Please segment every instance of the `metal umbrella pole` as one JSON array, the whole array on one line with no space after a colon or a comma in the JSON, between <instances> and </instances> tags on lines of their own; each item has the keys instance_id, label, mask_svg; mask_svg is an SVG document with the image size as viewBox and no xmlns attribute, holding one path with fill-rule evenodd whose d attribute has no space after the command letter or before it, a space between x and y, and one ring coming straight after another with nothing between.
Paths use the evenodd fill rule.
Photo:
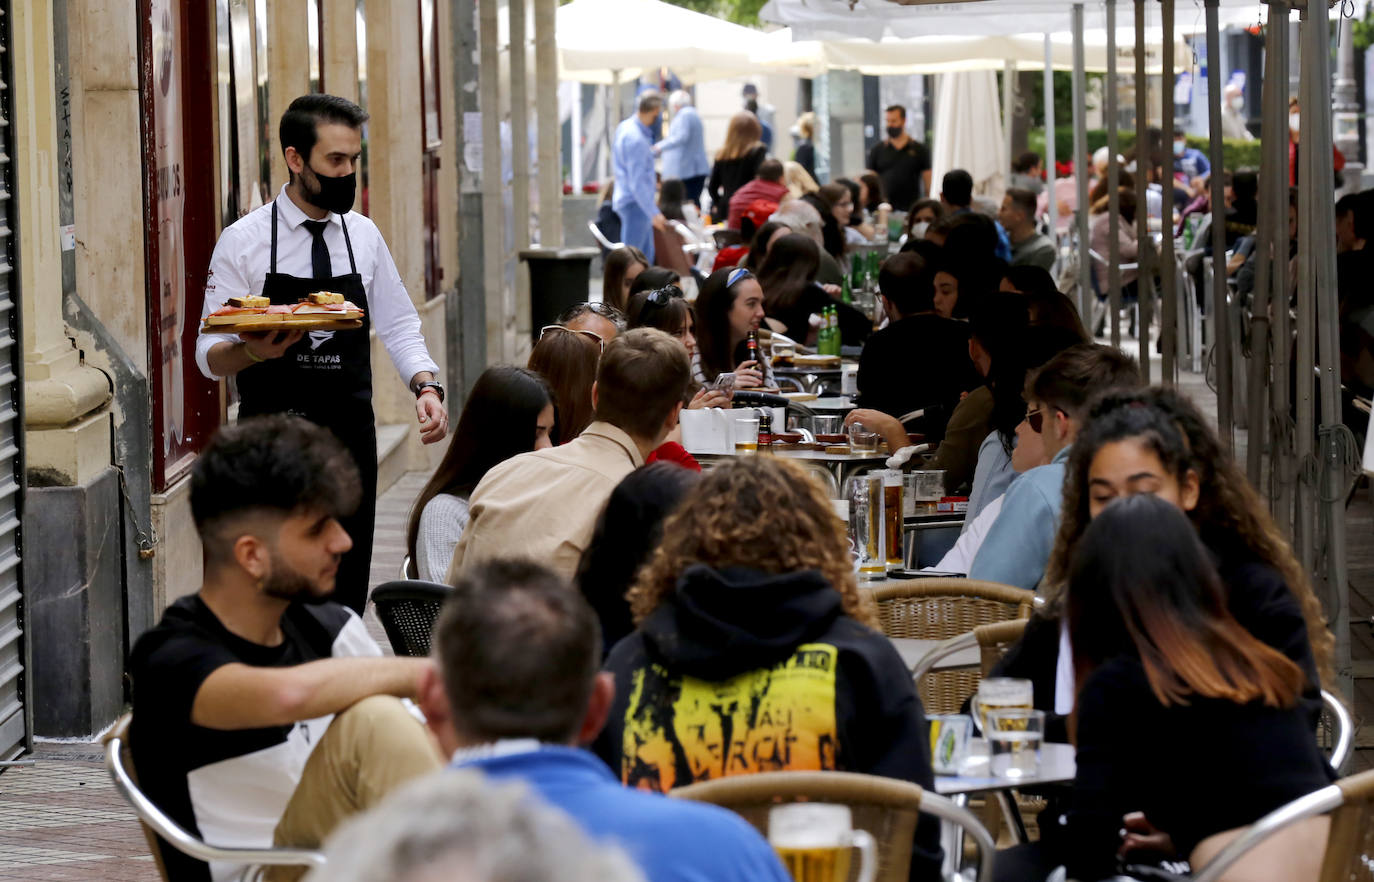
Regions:
<instances>
[{"instance_id":1,"label":"metal umbrella pole","mask_svg":"<svg viewBox=\"0 0 1374 882\"><path fill-rule=\"evenodd\" d=\"M1073 102L1072 115L1074 131L1074 162L1077 210L1075 219L1078 247L1078 275L1080 316L1091 325L1096 300L1091 283L1092 263L1089 251L1089 173L1085 112L1086 86L1084 34L1084 4L1076 3L1072 8L1073 48L1073 69L1072 82Z\"/></svg>"},{"instance_id":2,"label":"metal umbrella pole","mask_svg":"<svg viewBox=\"0 0 1374 882\"><path fill-rule=\"evenodd\" d=\"M1150 235L1148 206L1149 178L1155 163L1155 150L1148 137L1148 82L1145 71L1145 0L1135 0L1134 9L1135 53L1136 168L1135 178L1137 201L1136 215L1138 248L1137 303L1137 321L1138 359L1142 381L1148 385L1151 381L1150 329L1154 288L1152 239Z\"/></svg>"},{"instance_id":3,"label":"metal umbrella pole","mask_svg":"<svg viewBox=\"0 0 1374 882\"><path fill-rule=\"evenodd\" d=\"M1288 148L1288 72L1290 64L1290 5L1284 0L1270 2L1269 28L1273 31L1274 76L1266 79L1265 92L1272 95L1275 133L1262 144L1275 173L1261 178L1261 185L1269 191L1271 203L1279 208L1269 231L1273 267L1270 279L1270 301L1273 320L1273 368L1271 391L1270 456L1270 497L1274 513L1281 529L1290 540L1294 540L1294 514L1296 470L1295 427L1291 410L1290 361L1293 339L1290 311L1291 295L1289 265L1290 241L1287 220L1289 199Z\"/></svg>"},{"instance_id":4,"label":"metal umbrella pole","mask_svg":"<svg viewBox=\"0 0 1374 882\"><path fill-rule=\"evenodd\" d=\"M1115 0L1105 0L1107 49L1106 99L1107 124L1108 170L1108 301L1111 345L1119 348L1121 343L1120 328L1121 287L1120 251L1119 178L1120 169L1119 158L1117 73L1115 29L1116 25Z\"/></svg>"},{"instance_id":5,"label":"metal umbrella pole","mask_svg":"<svg viewBox=\"0 0 1374 882\"><path fill-rule=\"evenodd\" d=\"M1206 0L1206 38L1208 58L1208 91L1212 253L1212 276L1213 352L1216 368L1216 385L1218 409L1218 430L1223 444L1228 450L1233 447L1234 405L1232 382L1230 307L1228 303L1226 277L1226 242L1221 105L1220 41L1218 19L1218 0Z\"/></svg>"},{"instance_id":6,"label":"metal umbrella pole","mask_svg":"<svg viewBox=\"0 0 1374 882\"><path fill-rule=\"evenodd\" d=\"M1162 180L1162 220L1163 226L1160 257L1161 305L1161 380L1164 385L1171 386L1176 382L1178 334L1178 292L1174 246L1172 163L1166 158L1169 168ZM1171 147L1174 137L1174 0L1161 0L1162 53L1162 143L1166 149Z\"/></svg>"},{"instance_id":7,"label":"metal umbrella pole","mask_svg":"<svg viewBox=\"0 0 1374 882\"><path fill-rule=\"evenodd\" d=\"M1258 203L1258 221L1256 233L1256 282L1253 294L1251 317L1251 354L1248 386L1249 430L1246 461L1247 475L1253 486L1260 488L1268 425L1267 390L1270 365L1269 341L1271 273L1277 271L1272 225L1287 213L1275 199L1274 188L1264 184L1281 173L1275 165L1274 151L1269 148L1281 117L1274 102L1279 90L1268 87L1286 73L1275 67L1278 58L1274 52L1275 30L1272 25L1275 10L1270 6L1270 24L1265 33L1265 86L1263 96L1261 142L1263 149L1259 172L1261 186Z\"/></svg>"},{"instance_id":8,"label":"metal umbrella pole","mask_svg":"<svg viewBox=\"0 0 1374 882\"><path fill-rule=\"evenodd\" d=\"M1309 4L1309 24L1303 54L1309 57L1311 107L1303 106L1301 116L1311 115L1311 140L1299 140L1307 155L1312 214L1302 220L1311 230L1307 240L1312 248L1310 266L1320 359L1319 374L1321 426L1318 431L1319 451L1319 476L1316 484L1319 519L1317 535L1324 550L1324 575L1331 604L1329 613L1336 640L1336 670L1339 688L1348 701L1354 700L1351 664L1349 587L1346 561L1345 503L1357 458L1355 439L1342 421L1335 247L1331 102L1326 86L1331 82L1328 9L1322 1Z\"/></svg>"},{"instance_id":9,"label":"metal umbrella pole","mask_svg":"<svg viewBox=\"0 0 1374 882\"><path fill-rule=\"evenodd\" d=\"M1047 177L1046 185L1049 196L1047 203L1047 215L1049 230L1049 235L1055 246L1056 264L1059 257L1059 241L1057 229L1058 211L1055 189L1057 152L1056 141L1056 118L1054 102L1053 63L1053 49L1050 33L1045 33L1044 38L1045 64L1044 94L1046 145L1045 165Z\"/></svg>"},{"instance_id":10,"label":"metal umbrella pole","mask_svg":"<svg viewBox=\"0 0 1374 882\"><path fill-rule=\"evenodd\" d=\"M1311 9L1303 9L1300 20L1300 61L1299 102L1305 111L1300 114L1298 165L1298 272L1295 377L1294 396L1296 411L1295 445L1297 458L1297 500L1294 535L1296 553L1304 571L1314 572L1315 550L1315 469L1310 468L1314 454L1315 414L1313 395L1315 358L1313 263L1312 233L1314 225L1313 186L1328 186L1314 180L1311 169L1314 114L1306 112L1311 106L1317 93L1313 87L1311 37Z\"/></svg>"}]
</instances>

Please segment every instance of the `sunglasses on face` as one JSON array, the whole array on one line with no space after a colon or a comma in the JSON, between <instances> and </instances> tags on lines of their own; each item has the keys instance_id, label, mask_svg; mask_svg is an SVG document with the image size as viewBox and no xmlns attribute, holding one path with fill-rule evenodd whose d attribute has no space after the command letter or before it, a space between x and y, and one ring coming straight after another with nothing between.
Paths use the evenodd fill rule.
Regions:
<instances>
[{"instance_id":1,"label":"sunglasses on face","mask_svg":"<svg viewBox=\"0 0 1374 882\"><path fill-rule=\"evenodd\" d=\"M1043 432L1045 415L1044 408L1036 408L1038 409L1026 411L1025 420L1033 432L1040 434ZM1052 408L1057 412L1063 412L1058 408Z\"/></svg>"},{"instance_id":2,"label":"sunglasses on face","mask_svg":"<svg viewBox=\"0 0 1374 882\"><path fill-rule=\"evenodd\" d=\"M605 341L601 336L589 330L581 329L572 329L559 325L549 325L541 328L540 335L541 340L547 335L552 332L562 332L582 335L597 342L600 351L604 353Z\"/></svg>"}]
</instances>

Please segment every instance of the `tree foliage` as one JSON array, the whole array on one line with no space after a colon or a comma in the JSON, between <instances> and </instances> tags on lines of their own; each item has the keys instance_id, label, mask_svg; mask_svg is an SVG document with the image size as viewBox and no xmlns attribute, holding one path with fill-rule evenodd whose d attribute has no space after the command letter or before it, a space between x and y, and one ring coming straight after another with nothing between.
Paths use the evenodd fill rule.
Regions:
<instances>
[{"instance_id":1,"label":"tree foliage","mask_svg":"<svg viewBox=\"0 0 1374 882\"><path fill-rule=\"evenodd\" d=\"M766 0L666 0L672 4L727 20L738 24L757 27L760 23L759 13Z\"/></svg>"}]
</instances>

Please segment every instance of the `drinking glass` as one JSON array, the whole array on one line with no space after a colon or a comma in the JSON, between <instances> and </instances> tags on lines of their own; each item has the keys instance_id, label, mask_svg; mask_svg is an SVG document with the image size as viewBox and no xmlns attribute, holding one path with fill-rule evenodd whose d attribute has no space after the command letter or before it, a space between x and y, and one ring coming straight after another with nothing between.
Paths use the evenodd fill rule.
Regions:
<instances>
[{"instance_id":1,"label":"drinking glass","mask_svg":"<svg viewBox=\"0 0 1374 882\"><path fill-rule=\"evenodd\" d=\"M853 453L876 453L879 437L878 433L871 431L860 422L854 422L849 427L848 432L850 448Z\"/></svg>"},{"instance_id":2,"label":"drinking glass","mask_svg":"<svg viewBox=\"0 0 1374 882\"><path fill-rule=\"evenodd\" d=\"M861 857L858 882L874 882L878 865L875 839L866 831L853 829L850 807L843 805L808 802L797 802L771 807L769 814L769 841L795 882L849 882L851 850L858 849Z\"/></svg>"},{"instance_id":3,"label":"drinking glass","mask_svg":"<svg viewBox=\"0 0 1374 882\"><path fill-rule=\"evenodd\" d=\"M757 453L759 420L756 416L751 418L737 418L734 423L735 428L734 435L735 454L750 454Z\"/></svg>"},{"instance_id":4,"label":"drinking glass","mask_svg":"<svg viewBox=\"0 0 1374 882\"><path fill-rule=\"evenodd\" d=\"M886 546L884 532L884 488L882 476L874 472L856 476L852 479L850 489L850 529L859 558L859 579L866 581L882 579L886 574Z\"/></svg>"},{"instance_id":5,"label":"drinking glass","mask_svg":"<svg viewBox=\"0 0 1374 882\"><path fill-rule=\"evenodd\" d=\"M994 711L1005 710L1031 710L1033 706L1033 685L1031 680L1018 678L995 677L981 679L976 693L971 700L971 711L981 730L986 734L989 725L985 722L986 716Z\"/></svg>"},{"instance_id":6,"label":"drinking glass","mask_svg":"<svg viewBox=\"0 0 1374 882\"><path fill-rule=\"evenodd\" d=\"M995 777L1022 778L1035 776L1039 772L1040 753L1043 740L1045 715L1043 711L1018 708L987 710L985 734L989 745L989 769Z\"/></svg>"},{"instance_id":7,"label":"drinking glass","mask_svg":"<svg viewBox=\"0 0 1374 882\"><path fill-rule=\"evenodd\" d=\"M909 473L912 499L911 514L916 515L936 513L939 500L944 496L944 470L916 470Z\"/></svg>"},{"instance_id":8,"label":"drinking glass","mask_svg":"<svg viewBox=\"0 0 1374 882\"><path fill-rule=\"evenodd\" d=\"M839 416L833 415L816 415L812 417L813 430L817 435L824 434L835 434L839 433L841 425Z\"/></svg>"},{"instance_id":9,"label":"drinking glass","mask_svg":"<svg viewBox=\"0 0 1374 882\"><path fill-rule=\"evenodd\" d=\"M904 528L902 474L900 470L886 469L879 472L883 476L884 498L884 524L886 555L886 564L889 571L902 569L904 565L902 543Z\"/></svg>"}]
</instances>

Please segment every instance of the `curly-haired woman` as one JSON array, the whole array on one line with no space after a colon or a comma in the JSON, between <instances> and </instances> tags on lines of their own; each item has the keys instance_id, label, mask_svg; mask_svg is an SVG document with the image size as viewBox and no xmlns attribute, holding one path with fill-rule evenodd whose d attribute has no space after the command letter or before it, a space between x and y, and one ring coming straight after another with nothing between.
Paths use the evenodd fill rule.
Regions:
<instances>
[{"instance_id":1,"label":"curly-haired woman","mask_svg":"<svg viewBox=\"0 0 1374 882\"><path fill-rule=\"evenodd\" d=\"M872 603L858 591L844 530L824 492L798 467L770 457L746 457L708 472L664 525L663 540L628 593L638 629L614 647L605 665L616 679L616 701L593 749L628 786L665 792L677 786L734 775L783 770L843 770L891 777L933 787L924 713L908 671L890 642L876 631ZM938 826L924 817L917 828L912 879L938 879Z\"/></svg>"}]
</instances>

